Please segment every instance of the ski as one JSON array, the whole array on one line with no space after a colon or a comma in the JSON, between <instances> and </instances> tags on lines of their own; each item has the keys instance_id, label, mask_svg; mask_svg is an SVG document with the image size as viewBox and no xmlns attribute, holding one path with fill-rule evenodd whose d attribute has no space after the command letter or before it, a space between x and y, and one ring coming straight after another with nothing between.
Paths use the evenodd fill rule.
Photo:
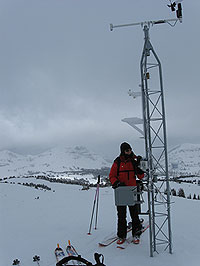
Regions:
<instances>
[{"instance_id":1,"label":"ski","mask_svg":"<svg viewBox=\"0 0 200 266\"><path fill-rule=\"evenodd\" d=\"M119 239L117 235L116 237L116 233L111 233L109 236L105 237L102 241L98 243L100 247L106 247L117 241ZM127 233L130 233L128 232L132 231L132 222L129 222L127 226ZM142 219L144 218L140 219L141 224L145 223L144 222L144 219Z\"/></svg>"},{"instance_id":2,"label":"ski","mask_svg":"<svg viewBox=\"0 0 200 266\"><path fill-rule=\"evenodd\" d=\"M69 240L66 249L67 256L65 256L65 254L62 248L60 248L59 243L55 250L55 254L56 258L57 261L56 266L92 266L93 264L80 256L76 250L71 244ZM99 258L103 255L95 253L95 259L99 260ZM106 266L104 265L102 264L102 266Z\"/></svg>"},{"instance_id":3,"label":"ski","mask_svg":"<svg viewBox=\"0 0 200 266\"><path fill-rule=\"evenodd\" d=\"M65 254L63 250L59 245L58 243L57 246L57 247L54 252L56 259L57 263L58 262L65 257Z\"/></svg>"},{"instance_id":4,"label":"ski","mask_svg":"<svg viewBox=\"0 0 200 266\"><path fill-rule=\"evenodd\" d=\"M75 257L79 256L79 255L75 248L74 247L73 245L72 247L70 240L68 240L68 244L66 248L66 253L67 251L68 256L75 256ZM78 265L76 264L80 265L84 265L79 261L76 261L72 260L73 265Z\"/></svg>"},{"instance_id":5,"label":"ski","mask_svg":"<svg viewBox=\"0 0 200 266\"><path fill-rule=\"evenodd\" d=\"M118 240L118 235L117 237L115 233L112 233L114 234L109 237L105 237L102 241L98 243L100 247L106 247L110 245L116 241Z\"/></svg>"},{"instance_id":6,"label":"ski","mask_svg":"<svg viewBox=\"0 0 200 266\"><path fill-rule=\"evenodd\" d=\"M121 249L125 249L130 243L134 243L132 242L133 238L132 236L133 235L129 236L123 244L119 245L117 245L117 248ZM141 230L141 231L135 233L141 233L140 237L149 227L149 225L150 224L146 223Z\"/></svg>"},{"instance_id":7,"label":"ski","mask_svg":"<svg viewBox=\"0 0 200 266\"><path fill-rule=\"evenodd\" d=\"M117 235L116 237L116 233L111 233L109 236L105 237L102 241L98 243L100 247L106 247L117 241L119 239ZM131 231L132 229L132 224L133 223L129 222L127 228L127 233Z\"/></svg>"},{"instance_id":8,"label":"ski","mask_svg":"<svg viewBox=\"0 0 200 266\"><path fill-rule=\"evenodd\" d=\"M72 246L70 240L68 240L68 244L66 248L66 253L67 251L68 256L78 256L78 254L74 247Z\"/></svg>"}]
</instances>

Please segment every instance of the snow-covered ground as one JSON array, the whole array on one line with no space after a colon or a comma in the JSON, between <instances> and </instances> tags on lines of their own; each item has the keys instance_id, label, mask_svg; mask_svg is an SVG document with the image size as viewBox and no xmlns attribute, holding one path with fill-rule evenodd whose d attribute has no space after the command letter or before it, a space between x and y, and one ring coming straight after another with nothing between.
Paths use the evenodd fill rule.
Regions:
<instances>
[{"instance_id":1,"label":"snow-covered ground","mask_svg":"<svg viewBox=\"0 0 200 266\"><path fill-rule=\"evenodd\" d=\"M199 225L200 215L200 200L190 200L173 196L172 213L173 247L173 255L169 254L168 251L163 251L158 254L154 254L153 259L149 255L149 232L147 231L141 236L141 244L138 246L131 244L124 250L118 250L114 244L106 248L99 248L97 243L112 231L116 230L116 212L114 204L113 193L112 188L100 188L100 195L98 225L98 230L92 230L92 235L88 235L89 224L95 192L95 188L92 188L87 191L83 191L80 186L52 183L42 180L35 180L31 179L26 182L42 183L53 189L50 191L38 190L31 187L27 187L16 184L0 183L0 211L1 215L0 224L0 266L8 266L12 265L13 260L17 258L21 261L21 266L26 266L37 265L32 260L33 256L38 255L41 257L40 266L51 266L55 265L54 250L58 242L64 249L69 239L83 257L94 263L93 255L95 252L102 253L105 258L104 262L106 266L129 266L133 265L142 266L163 266L174 265L179 266L198 265L200 258L200 229ZM200 194L200 187L196 185L179 184L186 191L194 191ZM16 182L21 181L17 178Z\"/></svg>"}]
</instances>

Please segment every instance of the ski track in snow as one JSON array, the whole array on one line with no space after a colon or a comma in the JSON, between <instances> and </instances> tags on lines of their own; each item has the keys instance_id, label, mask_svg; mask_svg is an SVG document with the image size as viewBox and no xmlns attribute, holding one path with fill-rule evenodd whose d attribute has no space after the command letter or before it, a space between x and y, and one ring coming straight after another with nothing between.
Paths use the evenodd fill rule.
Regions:
<instances>
[{"instance_id":1,"label":"ski track in snow","mask_svg":"<svg viewBox=\"0 0 200 266\"><path fill-rule=\"evenodd\" d=\"M95 187L87 191L82 191L80 186L51 183L44 181L41 182L50 187L52 191L37 190L33 188L15 184L10 184L0 183L0 211L1 215L0 226L0 265L4 266L8 266L12 265L13 260L17 258L21 261L21 266L26 266L37 265L32 260L33 256L38 255L41 257L40 266L52 266L56 264L54 251L58 242L64 250L69 239L82 257L94 263L93 255L95 252L102 253L105 258L104 262L106 266L128 266L132 265L143 266L163 266L174 265L179 266L197 265L200 259L200 229L199 225L200 215L199 209L200 201L173 197L172 212L173 250L173 255L169 254L168 251L161 251L160 254L154 254L153 259L149 255L149 233L148 229L141 237L141 244L137 246L131 244L124 250L117 249L115 244L105 248L98 247L98 242L111 232L116 230L116 212L114 204L113 192L112 188L104 188L100 189L98 224L98 230L92 229L92 235L87 235L90 221L95 192ZM200 187L194 185L190 187L184 184L180 184L185 189L193 189L200 194Z\"/></svg>"}]
</instances>

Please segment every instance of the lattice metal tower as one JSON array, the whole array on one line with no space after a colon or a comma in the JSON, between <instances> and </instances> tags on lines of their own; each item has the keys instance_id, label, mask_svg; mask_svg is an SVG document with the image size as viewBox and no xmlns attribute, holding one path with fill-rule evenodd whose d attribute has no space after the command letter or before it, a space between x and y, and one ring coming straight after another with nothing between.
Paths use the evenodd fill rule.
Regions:
<instances>
[{"instance_id":1,"label":"lattice metal tower","mask_svg":"<svg viewBox=\"0 0 200 266\"><path fill-rule=\"evenodd\" d=\"M172 240L170 206L170 194L168 168L167 142L166 131L165 113L163 89L163 84L161 63L150 41L149 34L150 25L165 23L176 22L181 19L167 19L169 20L150 21L146 22L118 25L110 25L110 29L121 27L140 25L143 27L144 35L144 46L140 63L141 73L141 91L142 101L143 119L139 119L135 118L130 121L127 119L121 120L128 123L133 127L137 129L137 124L143 124L143 133L138 127L138 131L144 135L146 158L148 162L147 180L148 202L148 211L150 228L149 232L150 248L150 256L153 256L154 252L159 252L162 246L164 250L169 249L169 253L172 253ZM159 183L157 181L159 175Z\"/></svg>"},{"instance_id":2,"label":"lattice metal tower","mask_svg":"<svg viewBox=\"0 0 200 266\"><path fill-rule=\"evenodd\" d=\"M146 156L148 163L148 202L150 226L150 252L153 257L153 251L157 251L157 245L165 244L166 248L169 247L169 252L172 253L172 235L171 230L170 207L170 198L169 179L168 170L167 147L166 127L163 89L162 72L160 60L154 50L149 38L149 25L144 26L145 41L140 65L141 69L141 84L142 94L144 131ZM158 75L158 84L150 84L150 75L153 70L156 70ZM164 177L162 182L157 183L157 176L159 174ZM168 228L164 228L167 224ZM163 185L165 190L163 192Z\"/></svg>"}]
</instances>

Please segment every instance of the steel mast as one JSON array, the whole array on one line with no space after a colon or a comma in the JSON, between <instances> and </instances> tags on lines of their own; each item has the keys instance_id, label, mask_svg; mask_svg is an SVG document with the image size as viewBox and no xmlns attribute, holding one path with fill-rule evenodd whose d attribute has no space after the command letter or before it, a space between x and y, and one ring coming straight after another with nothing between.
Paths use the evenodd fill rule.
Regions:
<instances>
[{"instance_id":1,"label":"steel mast","mask_svg":"<svg viewBox=\"0 0 200 266\"><path fill-rule=\"evenodd\" d=\"M150 246L150 256L153 257L153 253L160 251L160 246L164 246L164 250L169 249L169 253L172 253L172 234L171 229L170 198L169 176L168 169L167 137L166 134L166 122L164 101L162 72L161 63L150 41L149 34L150 26L157 24L169 23L173 27L178 20L182 23L181 18L177 19L168 19L155 21L151 21L127 24L119 25L110 24L110 28L111 32L115 28L141 25L144 32L144 45L140 63L141 77L141 90L142 102L143 120L142 118L143 126L143 134L145 145L146 158L148 162L147 180L148 200L148 211L150 228L149 232ZM125 118L123 121L128 123L139 131L136 125L141 123L141 121L137 122L133 125L134 121L138 120L134 118L131 125ZM156 82L151 82L151 77L156 77ZM160 176L159 182L157 182L157 177ZM174 25L171 24L173 21Z\"/></svg>"}]
</instances>

